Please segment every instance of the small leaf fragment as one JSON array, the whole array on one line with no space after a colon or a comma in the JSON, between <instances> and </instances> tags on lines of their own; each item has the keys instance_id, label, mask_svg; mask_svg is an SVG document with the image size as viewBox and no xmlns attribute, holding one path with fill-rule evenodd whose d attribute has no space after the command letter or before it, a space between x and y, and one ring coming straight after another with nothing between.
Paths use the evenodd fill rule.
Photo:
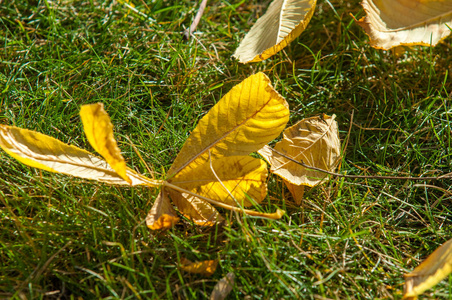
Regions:
<instances>
[{"instance_id":1,"label":"small leaf fragment","mask_svg":"<svg viewBox=\"0 0 452 300\"><path fill-rule=\"evenodd\" d=\"M275 145L275 150L297 161L301 161L310 166L329 171L333 171L340 156L340 143L337 124L334 120L335 116L332 117L325 115L302 120L284 131L284 139ZM271 165L270 171L278 175L290 183L297 185L303 185L311 187L320 183L327 175L319 171L308 169L272 151L270 147L266 146L258 151Z\"/></svg>"},{"instance_id":2,"label":"small leaf fragment","mask_svg":"<svg viewBox=\"0 0 452 300\"><path fill-rule=\"evenodd\" d=\"M179 220L176 213L172 207L167 193L164 188L162 188L156 199L152 208L149 212L146 218L146 223L147 227L153 230L169 229L173 227Z\"/></svg>"},{"instance_id":3,"label":"small leaf fragment","mask_svg":"<svg viewBox=\"0 0 452 300\"><path fill-rule=\"evenodd\" d=\"M291 183L286 180L283 181L292 195L293 198L296 205L301 205L303 198L305 187L304 185L296 185Z\"/></svg>"},{"instance_id":4,"label":"small leaf fragment","mask_svg":"<svg viewBox=\"0 0 452 300\"><path fill-rule=\"evenodd\" d=\"M229 272L226 276L221 279L215 286L210 297L210 300L222 300L226 299L226 298L232 290L234 285L235 279L235 275L233 272Z\"/></svg>"},{"instance_id":5,"label":"small leaf fragment","mask_svg":"<svg viewBox=\"0 0 452 300\"><path fill-rule=\"evenodd\" d=\"M218 260L207 260L199 262L192 262L186 258L182 258L181 260L181 264L179 266L182 270L190 273L199 274L209 276L213 275L218 265Z\"/></svg>"},{"instance_id":6,"label":"small leaf fragment","mask_svg":"<svg viewBox=\"0 0 452 300\"><path fill-rule=\"evenodd\" d=\"M126 163L114 138L113 133L113 126L107 113L104 108L102 103L95 103L97 104L85 105L82 106L80 112L81 119L83 123L85 133L89 142L96 151L101 154L110 166L127 182L131 183L131 179L126 175Z\"/></svg>"},{"instance_id":7,"label":"small leaf fragment","mask_svg":"<svg viewBox=\"0 0 452 300\"><path fill-rule=\"evenodd\" d=\"M387 50L394 47L403 45L408 46L417 45L434 46L450 34L452 25L452 1L400 0L363 0L362 5L367 15L357 22L366 32L370 39L371 46L375 48Z\"/></svg>"},{"instance_id":8,"label":"small leaf fragment","mask_svg":"<svg viewBox=\"0 0 452 300\"><path fill-rule=\"evenodd\" d=\"M417 267L410 273L404 275L405 279L404 292L403 298L406 299L413 297L413 299L428 289L434 286L446 277L452 272L452 239L446 242L438 248L431 254Z\"/></svg>"},{"instance_id":9,"label":"small leaf fragment","mask_svg":"<svg viewBox=\"0 0 452 300\"><path fill-rule=\"evenodd\" d=\"M22 163L29 166L52 172L65 174L86 179L95 180L111 184L124 185L129 185L129 183L119 176L106 161L94 155L87 151L71 145L68 145L54 138L38 132L7 125L0 125L0 147L7 153ZM161 181L150 179L128 168L126 168L127 175L131 180L133 185L143 185L156 186L161 185Z\"/></svg>"},{"instance_id":10,"label":"small leaf fragment","mask_svg":"<svg viewBox=\"0 0 452 300\"><path fill-rule=\"evenodd\" d=\"M266 13L260 18L257 21L242 41L236 50L233 56L238 59L242 63L256 62L264 60L272 56L284 48L304 31L308 24L315 10L316 0L274 0L270 5Z\"/></svg>"}]
</instances>

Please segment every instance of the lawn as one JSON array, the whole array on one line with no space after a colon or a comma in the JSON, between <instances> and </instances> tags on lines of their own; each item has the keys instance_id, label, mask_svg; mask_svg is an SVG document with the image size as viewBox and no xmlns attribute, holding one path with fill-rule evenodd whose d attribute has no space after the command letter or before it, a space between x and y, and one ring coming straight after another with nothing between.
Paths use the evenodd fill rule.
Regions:
<instances>
[{"instance_id":1,"label":"lawn","mask_svg":"<svg viewBox=\"0 0 452 300\"><path fill-rule=\"evenodd\" d=\"M202 116L234 86L252 74L263 71L290 105L290 125L304 118L324 113L337 116L343 153L338 172L351 175L436 176L451 172L452 160L451 44L450 37L435 47L414 47L389 51L377 50L369 46L368 38L352 17L361 18L364 13L358 1L320 0L310 24L302 35L281 52L264 62L242 65L231 57L244 35L267 8L269 1L210 1L194 37L187 41L180 35L195 17L198 2L183 0L4 0L0 0L0 123L35 130L93 152L84 134L79 115L80 105L102 101L111 118L119 146L130 167L145 174L163 178L183 144ZM335 178L309 190L301 206L295 205L280 178L270 175L268 197L256 210L271 212L281 207L287 214L279 220L265 220L218 209L231 223L227 226L201 227L184 218L170 231L156 232L146 228L144 220L158 193L157 189L142 187L117 187L38 170L23 165L0 150L0 298L27 299L208 299L216 283L230 271L237 277L229 299L401 299L405 273L410 272L437 247L452 237L452 179L423 181ZM178 268L182 257L195 261L218 259L219 265L213 276L190 274ZM452 299L450 276L419 298Z\"/></svg>"}]
</instances>

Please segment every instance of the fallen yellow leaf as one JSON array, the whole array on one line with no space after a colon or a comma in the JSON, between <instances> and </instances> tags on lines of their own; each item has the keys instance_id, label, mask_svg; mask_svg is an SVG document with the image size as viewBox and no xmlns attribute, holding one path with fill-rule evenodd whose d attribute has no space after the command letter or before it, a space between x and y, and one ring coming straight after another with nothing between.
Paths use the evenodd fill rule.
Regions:
<instances>
[{"instance_id":1,"label":"fallen yellow leaf","mask_svg":"<svg viewBox=\"0 0 452 300\"><path fill-rule=\"evenodd\" d=\"M289 118L289 111L287 102L281 95L274 90L268 77L262 72L249 77L231 89L200 121L184 144L168 173L169 183L180 178L190 177L192 171L201 165L222 157L247 155L258 150L278 136L285 126Z\"/></svg>"},{"instance_id":2,"label":"fallen yellow leaf","mask_svg":"<svg viewBox=\"0 0 452 300\"><path fill-rule=\"evenodd\" d=\"M301 120L296 124L284 130L283 139L275 145L274 149L280 153L296 161L302 162L307 165L329 171L333 171L337 164L340 153L340 143L337 124L333 117L323 115ZM321 183L326 176L326 174L322 172L306 168L279 154L266 145L258 151L271 165L271 172L283 178L294 197L295 201L301 203L301 199L304 188L297 188L294 186L306 186L311 187Z\"/></svg>"},{"instance_id":3,"label":"fallen yellow leaf","mask_svg":"<svg viewBox=\"0 0 452 300\"><path fill-rule=\"evenodd\" d=\"M301 205L302 202L305 189L305 186L303 185L297 185L293 184L286 180L283 181L292 195L294 201L296 205Z\"/></svg>"},{"instance_id":4,"label":"fallen yellow leaf","mask_svg":"<svg viewBox=\"0 0 452 300\"><path fill-rule=\"evenodd\" d=\"M249 77L233 88L202 118L185 143L168 172L167 183L184 189L192 194L171 191L169 195L181 212L198 224L209 225L222 220L216 210L203 199L194 196L193 193L213 200L211 203L221 204L225 208L248 206L262 201L267 193L266 183L267 171L265 165L261 160L247 156L278 136L288 121L289 115L288 103L273 89L267 76L262 73L258 73ZM252 215L275 218L280 217L283 211L270 214L253 212ZM249 197L253 198L253 202L249 201ZM168 184L168 188L174 188Z\"/></svg>"},{"instance_id":5,"label":"fallen yellow leaf","mask_svg":"<svg viewBox=\"0 0 452 300\"><path fill-rule=\"evenodd\" d=\"M212 226L216 224L224 221L224 219L214 207L207 202L202 200L197 197L184 193L169 189L170 196L174 203L182 214L193 221L195 224L203 226Z\"/></svg>"},{"instance_id":6,"label":"fallen yellow leaf","mask_svg":"<svg viewBox=\"0 0 452 300\"><path fill-rule=\"evenodd\" d=\"M115 170L105 161L87 151L71 145L68 145L52 137L37 132L6 125L0 125L0 146L3 150L16 159L26 165L48 171L58 173L74 176L82 178L95 180L111 184L126 185L130 184L117 174ZM141 185L158 186L162 181L150 179L128 168L127 167L126 174L131 180L131 185Z\"/></svg>"},{"instance_id":7,"label":"fallen yellow leaf","mask_svg":"<svg viewBox=\"0 0 452 300\"><path fill-rule=\"evenodd\" d=\"M249 206L261 202L265 197L267 193L266 183L267 171L267 167L264 161L250 156L233 156L229 157L224 157L213 160L211 165L208 163L201 165L185 176L177 176L171 183L205 197L234 206ZM255 203L250 202L249 198L253 199Z\"/></svg>"},{"instance_id":8,"label":"fallen yellow leaf","mask_svg":"<svg viewBox=\"0 0 452 300\"><path fill-rule=\"evenodd\" d=\"M97 104L83 105L80 111L80 116L84 127L84 131L88 140L92 146L98 153L102 155L107 162L116 172L120 176L127 182L131 183L131 179L126 175L126 163L118 147L113 135L113 126L108 115L105 111L102 103L95 103Z\"/></svg>"},{"instance_id":9,"label":"fallen yellow leaf","mask_svg":"<svg viewBox=\"0 0 452 300\"><path fill-rule=\"evenodd\" d=\"M452 272L452 238L438 248L410 273L404 275L405 279L404 293L403 298L407 299L411 298L414 299L428 289L434 286L446 277Z\"/></svg>"},{"instance_id":10,"label":"fallen yellow leaf","mask_svg":"<svg viewBox=\"0 0 452 300\"><path fill-rule=\"evenodd\" d=\"M272 56L284 48L304 31L312 16L315 10L316 0L274 0L270 5L266 13L260 18L257 21L242 41L236 50L233 56L238 59L242 63L256 62L264 60Z\"/></svg>"},{"instance_id":11,"label":"fallen yellow leaf","mask_svg":"<svg viewBox=\"0 0 452 300\"><path fill-rule=\"evenodd\" d=\"M452 25L452 1L410 0L363 0L362 5L367 15L357 22L366 32L370 38L370 44L375 48L387 50L394 47L402 45L410 46L415 45L434 46L450 34Z\"/></svg>"}]
</instances>

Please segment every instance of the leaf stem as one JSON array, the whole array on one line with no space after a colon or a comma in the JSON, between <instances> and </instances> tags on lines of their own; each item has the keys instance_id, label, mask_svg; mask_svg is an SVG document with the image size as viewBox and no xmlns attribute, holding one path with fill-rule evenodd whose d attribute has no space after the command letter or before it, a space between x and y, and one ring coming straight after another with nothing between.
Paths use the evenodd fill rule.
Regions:
<instances>
[{"instance_id":1,"label":"leaf stem","mask_svg":"<svg viewBox=\"0 0 452 300\"><path fill-rule=\"evenodd\" d=\"M167 187L177 191L186 193L201 199L217 206L230 210L244 213L251 216L261 217L269 219L280 219L284 215L285 211L278 208L275 213L263 213L252 210L245 209L238 207L236 207L202 196L187 190L172 184L164 180L163 185Z\"/></svg>"},{"instance_id":2,"label":"leaf stem","mask_svg":"<svg viewBox=\"0 0 452 300\"><path fill-rule=\"evenodd\" d=\"M375 175L371 176L361 175L349 175L341 174L329 171L319 168L307 165L302 160L298 161L295 159L284 154L277 150L270 147L270 149L279 155L289 160L306 168L318 171L324 173L342 178L363 179L381 179L404 180L437 180L441 179L452 178L452 173L448 173L440 176L434 177L416 177L394 176L383 176Z\"/></svg>"}]
</instances>

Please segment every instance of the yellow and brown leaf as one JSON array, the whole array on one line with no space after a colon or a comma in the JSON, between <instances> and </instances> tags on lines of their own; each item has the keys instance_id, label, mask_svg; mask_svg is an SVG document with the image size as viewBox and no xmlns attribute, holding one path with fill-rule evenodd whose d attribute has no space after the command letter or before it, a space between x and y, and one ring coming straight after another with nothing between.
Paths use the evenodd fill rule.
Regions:
<instances>
[{"instance_id":1,"label":"yellow and brown leaf","mask_svg":"<svg viewBox=\"0 0 452 300\"><path fill-rule=\"evenodd\" d=\"M434 46L446 37L450 35L452 24L452 1L401 0L363 0L362 5L367 15L357 23L365 30L370 39L370 44L375 48L387 50L394 47L401 46L410 46L415 45Z\"/></svg>"},{"instance_id":2,"label":"yellow and brown leaf","mask_svg":"<svg viewBox=\"0 0 452 300\"><path fill-rule=\"evenodd\" d=\"M323 115L305 119L290 127L285 130L283 140L277 143L274 148L277 152L274 151L267 145L258 151L271 165L271 172L283 178L293 195L296 202L300 202L304 188L298 188L294 186L305 186L312 187L322 182L326 175L325 173L307 168L287 158L288 157L296 161L302 162L306 165L329 171L333 171L337 164L340 153L340 143L337 124L333 117Z\"/></svg>"}]
</instances>

